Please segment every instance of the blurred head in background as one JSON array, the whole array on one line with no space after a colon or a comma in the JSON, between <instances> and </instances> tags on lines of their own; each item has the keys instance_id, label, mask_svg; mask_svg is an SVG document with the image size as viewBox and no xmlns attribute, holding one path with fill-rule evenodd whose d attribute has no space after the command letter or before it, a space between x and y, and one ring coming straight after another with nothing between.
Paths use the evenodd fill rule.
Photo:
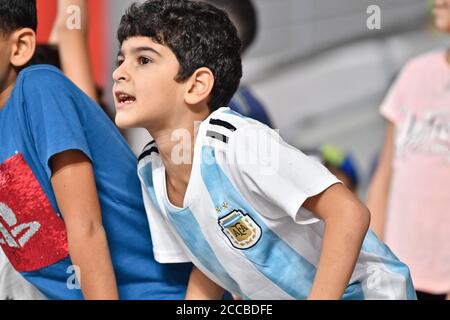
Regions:
<instances>
[{"instance_id":1,"label":"blurred head in background","mask_svg":"<svg viewBox=\"0 0 450 320\"><path fill-rule=\"evenodd\" d=\"M359 186L359 175L356 163L351 154L339 147L331 144L323 144L320 148L308 149L302 149L303 152L315 160L319 161L349 189L356 194Z\"/></svg>"},{"instance_id":2,"label":"blurred head in background","mask_svg":"<svg viewBox=\"0 0 450 320\"><path fill-rule=\"evenodd\" d=\"M258 33L258 21L256 9L251 0L199 0L205 2L225 11L236 28L238 32L238 35L242 43L241 51L241 55L245 54L254 42ZM250 88L241 83L240 88L234 96L229 105L231 109L247 117L252 118L261 122L272 128L274 127L271 119L265 107L253 93Z\"/></svg>"},{"instance_id":3,"label":"blurred head in background","mask_svg":"<svg viewBox=\"0 0 450 320\"><path fill-rule=\"evenodd\" d=\"M255 7L250 0L201 0L221 9L228 13L230 19L238 30L238 35L242 42L242 53L245 53L246 51L251 45L255 39L257 34L258 24L257 16Z\"/></svg>"},{"instance_id":4,"label":"blurred head in background","mask_svg":"<svg viewBox=\"0 0 450 320\"><path fill-rule=\"evenodd\" d=\"M433 12L435 19L435 25L438 30L442 32L450 33L450 0L434 0L433 3Z\"/></svg>"}]
</instances>

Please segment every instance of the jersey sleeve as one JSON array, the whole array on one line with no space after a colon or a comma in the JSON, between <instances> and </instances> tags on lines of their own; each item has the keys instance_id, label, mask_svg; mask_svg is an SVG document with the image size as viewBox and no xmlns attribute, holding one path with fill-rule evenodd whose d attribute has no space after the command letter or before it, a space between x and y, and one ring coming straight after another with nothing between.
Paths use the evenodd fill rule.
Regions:
<instances>
[{"instance_id":1,"label":"jersey sleeve","mask_svg":"<svg viewBox=\"0 0 450 320\"><path fill-rule=\"evenodd\" d=\"M92 161L92 158L83 124L83 117L81 109L95 103L85 95L69 80L55 69L55 70L48 68L43 69L36 69L25 74L21 83L26 116L28 117L29 129L34 142L37 154L49 178L51 177L51 169L49 165L49 160L55 155L70 150L79 150Z\"/></svg>"},{"instance_id":2,"label":"jersey sleeve","mask_svg":"<svg viewBox=\"0 0 450 320\"><path fill-rule=\"evenodd\" d=\"M191 259L187 255L184 249L176 237L174 232L171 229L169 225L164 219L160 211L154 205L150 197L146 186L142 183L142 191L144 203L149 223L152 241L154 257L160 263L180 263L191 262Z\"/></svg>"},{"instance_id":3,"label":"jersey sleeve","mask_svg":"<svg viewBox=\"0 0 450 320\"><path fill-rule=\"evenodd\" d=\"M325 168L320 162L309 157L297 149L285 143L276 131L260 125L250 125L238 129L230 145L233 163L230 167L230 171L242 188L246 189L249 195L270 203L270 208L274 206L289 216L298 224L306 224L318 221L314 214L301 206L309 198L319 194L340 181Z\"/></svg>"}]
</instances>

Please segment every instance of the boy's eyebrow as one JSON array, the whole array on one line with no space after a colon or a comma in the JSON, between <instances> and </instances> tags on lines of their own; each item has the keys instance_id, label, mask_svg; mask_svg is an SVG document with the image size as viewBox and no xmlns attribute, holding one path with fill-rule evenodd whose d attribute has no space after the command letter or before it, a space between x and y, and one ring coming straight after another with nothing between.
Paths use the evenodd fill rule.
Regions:
<instances>
[{"instance_id":1,"label":"boy's eyebrow","mask_svg":"<svg viewBox=\"0 0 450 320\"><path fill-rule=\"evenodd\" d=\"M136 47L131 49L131 53L134 54L141 53L139 52L146 51L150 51L156 54L161 57L162 55L156 50L150 47L143 46L141 47ZM124 54L123 50L120 50L117 56L119 57L123 57L124 55Z\"/></svg>"}]
</instances>

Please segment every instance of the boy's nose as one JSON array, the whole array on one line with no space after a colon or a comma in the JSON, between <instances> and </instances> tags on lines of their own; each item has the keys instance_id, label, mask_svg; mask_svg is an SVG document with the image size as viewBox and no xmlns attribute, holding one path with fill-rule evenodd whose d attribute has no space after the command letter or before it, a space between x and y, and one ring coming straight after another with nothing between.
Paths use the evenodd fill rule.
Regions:
<instances>
[{"instance_id":1,"label":"boy's nose","mask_svg":"<svg viewBox=\"0 0 450 320\"><path fill-rule=\"evenodd\" d=\"M125 81L129 79L129 77L128 72L127 74L122 66L124 65L121 65L120 67L119 65L113 73L112 76L114 81L116 82Z\"/></svg>"}]
</instances>

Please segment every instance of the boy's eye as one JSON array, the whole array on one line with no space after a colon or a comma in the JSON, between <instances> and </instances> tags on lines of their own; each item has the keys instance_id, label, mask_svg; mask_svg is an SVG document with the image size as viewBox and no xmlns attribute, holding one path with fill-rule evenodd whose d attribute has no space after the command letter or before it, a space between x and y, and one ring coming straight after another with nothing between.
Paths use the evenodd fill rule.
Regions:
<instances>
[{"instance_id":1,"label":"boy's eye","mask_svg":"<svg viewBox=\"0 0 450 320\"><path fill-rule=\"evenodd\" d=\"M116 66L118 67L125 61L122 59L118 59L116 62Z\"/></svg>"},{"instance_id":2,"label":"boy's eye","mask_svg":"<svg viewBox=\"0 0 450 320\"><path fill-rule=\"evenodd\" d=\"M152 62L151 61L149 58L144 57L140 57L139 59L139 63L143 65L145 65Z\"/></svg>"}]
</instances>

